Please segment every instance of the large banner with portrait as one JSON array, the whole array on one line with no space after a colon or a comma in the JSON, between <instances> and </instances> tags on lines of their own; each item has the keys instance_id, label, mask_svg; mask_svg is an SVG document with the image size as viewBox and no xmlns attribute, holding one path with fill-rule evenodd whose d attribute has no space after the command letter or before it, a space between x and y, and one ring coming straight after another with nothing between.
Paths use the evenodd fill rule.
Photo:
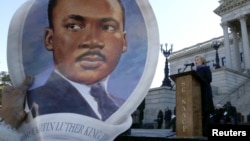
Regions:
<instances>
[{"instance_id":1,"label":"large banner with portrait","mask_svg":"<svg viewBox=\"0 0 250 141\"><path fill-rule=\"evenodd\" d=\"M7 54L9 73L14 86L20 86L26 75L32 75L35 79L33 84L29 90L27 95L26 110L28 113L28 117L19 130L24 134L22 141L47 140L72 140L105 141L112 140L130 127L132 123L131 114L139 105L143 100L148 92L155 72L158 59L159 47L158 26L152 8L147 0L70 0L28 0L16 12L11 21L8 38L8 45Z\"/></svg>"}]
</instances>

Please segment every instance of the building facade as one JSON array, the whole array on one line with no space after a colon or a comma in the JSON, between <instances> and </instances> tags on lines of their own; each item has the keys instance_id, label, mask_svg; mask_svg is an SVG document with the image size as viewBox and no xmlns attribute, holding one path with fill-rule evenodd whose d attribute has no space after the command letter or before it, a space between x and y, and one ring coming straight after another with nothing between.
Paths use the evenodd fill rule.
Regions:
<instances>
[{"instance_id":1,"label":"building facade","mask_svg":"<svg viewBox=\"0 0 250 141\"><path fill-rule=\"evenodd\" d=\"M214 104L224 104L229 101L235 106L239 115L239 121L243 123L250 122L249 116L250 114L250 47L250 0L219 0L220 5L213 12L221 17L221 26L223 30L223 35L195 45L172 53L169 57L169 73L172 75L195 69L195 67L189 64L193 63L195 55L203 55L207 60L207 64L211 69L213 77L212 86L213 92ZM162 87L150 90L146 98L145 118L146 116L145 122L149 122L153 120L152 115L155 115L154 111L157 109L163 109L168 106L172 108L175 103L175 98L173 95L173 91L175 88L175 83L172 81L173 88L169 89ZM165 95L171 96L170 102L164 94L160 93L164 90L166 90ZM155 96L159 93L161 96ZM146 115L148 111L150 114ZM157 97L161 98L157 100ZM157 108L156 105L160 105Z\"/></svg>"},{"instance_id":2,"label":"building facade","mask_svg":"<svg viewBox=\"0 0 250 141\"><path fill-rule=\"evenodd\" d=\"M211 68L213 75L213 79L212 83L214 99L215 104L219 103L224 105L227 101L231 101L238 111L240 113L243 115L243 120L247 121L247 117L250 113L249 106L250 108L250 88L249 90L250 84L250 46L249 42L250 40L249 36L250 30L250 0L221 0L219 7L214 10L214 13L221 17L221 26L223 30L223 36L212 39L184 49L174 53L170 56L169 60L170 74L174 74L182 72L187 67L183 64L188 64L194 61L194 57L197 55L202 55L206 57L207 61L207 65ZM219 45L216 50L215 45ZM190 67L189 69L194 69Z\"/></svg>"}]
</instances>

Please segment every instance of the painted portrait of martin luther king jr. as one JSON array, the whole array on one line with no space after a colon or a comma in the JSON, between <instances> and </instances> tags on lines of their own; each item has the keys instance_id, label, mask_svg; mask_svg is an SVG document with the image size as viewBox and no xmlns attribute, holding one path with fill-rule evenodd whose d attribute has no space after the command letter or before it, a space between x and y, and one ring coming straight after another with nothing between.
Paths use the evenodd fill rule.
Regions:
<instances>
[{"instance_id":1,"label":"painted portrait of martin luther king jr.","mask_svg":"<svg viewBox=\"0 0 250 141\"><path fill-rule=\"evenodd\" d=\"M32 118L55 114L72 114L90 117L102 121L109 121L118 122L127 118L144 99L151 84L155 71L158 58L159 47L158 38L158 30L155 18L150 5L148 1L124 0L37 0L31 0L24 4L15 15L10 26L9 39L14 40L17 38L23 39L8 44L8 64L10 75L14 85L18 86L27 75L32 75L36 78L28 92L27 99L26 109L31 111ZM13 34L19 32L18 36Z\"/></svg>"}]
</instances>

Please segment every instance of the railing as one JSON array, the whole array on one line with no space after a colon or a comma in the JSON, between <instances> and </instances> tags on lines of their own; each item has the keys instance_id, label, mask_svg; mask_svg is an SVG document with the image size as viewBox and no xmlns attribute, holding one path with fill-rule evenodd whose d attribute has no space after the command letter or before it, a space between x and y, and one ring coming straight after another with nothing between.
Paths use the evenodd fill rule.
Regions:
<instances>
[{"instance_id":1,"label":"railing","mask_svg":"<svg viewBox=\"0 0 250 141\"><path fill-rule=\"evenodd\" d=\"M219 103L224 102L226 102L228 99L232 97L232 95L236 94L237 92L242 94L237 96L238 97L240 97L246 94L247 93L246 88L250 86L250 79L247 79L244 83L237 88L232 92L229 94L227 94L223 97L225 98L222 98L219 102ZM243 89L243 92L240 90Z\"/></svg>"}]
</instances>

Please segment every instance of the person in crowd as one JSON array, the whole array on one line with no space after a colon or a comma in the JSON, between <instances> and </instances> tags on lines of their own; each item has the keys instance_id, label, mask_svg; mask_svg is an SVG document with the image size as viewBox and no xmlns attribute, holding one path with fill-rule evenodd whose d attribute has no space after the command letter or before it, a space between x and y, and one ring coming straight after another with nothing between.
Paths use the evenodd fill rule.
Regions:
<instances>
[{"instance_id":1,"label":"person in crowd","mask_svg":"<svg viewBox=\"0 0 250 141\"><path fill-rule=\"evenodd\" d=\"M140 111L141 110L137 109L132 113L132 117L133 123L132 124L132 128L139 128L140 126Z\"/></svg>"},{"instance_id":2,"label":"person in crowd","mask_svg":"<svg viewBox=\"0 0 250 141\"><path fill-rule=\"evenodd\" d=\"M199 84L201 84L201 97L202 115L202 120L203 136L207 136L208 129L207 129L209 124L211 123L211 119L210 118L214 113L214 104L213 100L211 84L212 80L212 74L209 66L206 65L206 60L204 56L198 55L199 56L195 56L195 60L196 72L199 74L203 81Z\"/></svg>"},{"instance_id":3,"label":"person in crowd","mask_svg":"<svg viewBox=\"0 0 250 141\"><path fill-rule=\"evenodd\" d=\"M170 122L172 117L172 111L167 107L164 114L165 126L166 129L169 129L170 128L169 125Z\"/></svg>"},{"instance_id":4,"label":"person in crowd","mask_svg":"<svg viewBox=\"0 0 250 141\"><path fill-rule=\"evenodd\" d=\"M235 106L232 106L231 102L229 100L228 103L227 101L225 105L224 108L225 106L224 114L223 118L221 122L222 124L229 123L233 125L236 125L237 123L237 111Z\"/></svg>"},{"instance_id":5,"label":"person in crowd","mask_svg":"<svg viewBox=\"0 0 250 141\"><path fill-rule=\"evenodd\" d=\"M221 124L224 116L225 108L222 106L224 105L218 104L215 106L214 115L212 117L212 123L215 124Z\"/></svg>"},{"instance_id":6,"label":"person in crowd","mask_svg":"<svg viewBox=\"0 0 250 141\"><path fill-rule=\"evenodd\" d=\"M163 120L163 111L161 110L159 110L157 117L157 129L161 129L162 128Z\"/></svg>"},{"instance_id":7,"label":"person in crowd","mask_svg":"<svg viewBox=\"0 0 250 141\"><path fill-rule=\"evenodd\" d=\"M169 127L172 128L172 132L176 132L176 105L174 108L174 111L171 117L170 124L169 122Z\"/></svg>"},{"instance_id":8,"label":"person in crowd","mask_svg":"<svg viewBox=\"0 0 250 141\"><path fill-rule=\"evenodd\" d=\"M127 49L127 42L125 28L125 22L124 9L122 3L118 0L111 1L107 0L49 0L48 9L48 15L49 27L46 29L44 38L45 48L53 53L54 70L44 85L29 91L27 96L30 109L33 103L36 103L38 108L38 113L33 115L33 117L54 113L74 113L84 115L104 121L110 117L123 104L125 100L109 93L107 89L108 78L111 72L116 68L121 56Z\"/></svg>"}]
</instances>

